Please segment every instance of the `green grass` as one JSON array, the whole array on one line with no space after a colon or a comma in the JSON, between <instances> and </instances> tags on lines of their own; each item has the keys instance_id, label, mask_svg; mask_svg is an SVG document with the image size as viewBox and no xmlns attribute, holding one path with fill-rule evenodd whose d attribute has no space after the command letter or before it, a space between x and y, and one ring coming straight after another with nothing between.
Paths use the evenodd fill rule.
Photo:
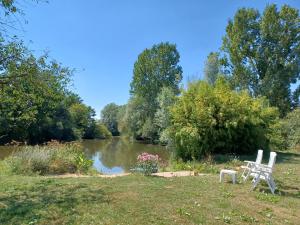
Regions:
<instances>
[{"instance_id":1,"label":"green grass","mask_svg":"<svg viewBox=\"0 0 300 225\"><path fill-rule=\"evenodd\" d=\"M57 179L38 176L33 177L19 176L0 176L0 224L130 224L298 224L300 220L300 154L282 153L279 157L274 176L279 189L274 197L268 190L266 185L261 183L256 191L250 191L251 187L250 181L245 184L234 185L228 182L220 184L216 173L203 176L191 177L163 178L147 177L136 175L109 179L92 177L88 178L71 178Z\"/></svg>"}]
</instances>

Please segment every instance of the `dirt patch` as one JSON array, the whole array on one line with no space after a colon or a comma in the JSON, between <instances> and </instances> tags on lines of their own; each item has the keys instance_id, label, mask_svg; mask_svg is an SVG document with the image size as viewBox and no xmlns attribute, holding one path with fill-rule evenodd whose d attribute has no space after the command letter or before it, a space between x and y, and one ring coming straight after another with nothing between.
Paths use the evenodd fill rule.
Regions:
<instances>
[{"instance_id":1,"label":"dirt patch","mask_svg":"<svg viewBox=\"0 0 300 225\"><path fill-rule=\"evenodd\" d=\"M132 173L121 173L121 174L103 175L97 175L89 176L91 175L73 174L66 174L58 175L48 176L46 177L53 178L82 178L86 177L87 178L92 177L111 178L126 176L130 175ZM152 176L165 177L165 178L176 177L196 176L208 175L207 174L197 173L196 173L193 171L177 171L175 172L163 172L153 173Z\"/></svg>"}]
</instances>

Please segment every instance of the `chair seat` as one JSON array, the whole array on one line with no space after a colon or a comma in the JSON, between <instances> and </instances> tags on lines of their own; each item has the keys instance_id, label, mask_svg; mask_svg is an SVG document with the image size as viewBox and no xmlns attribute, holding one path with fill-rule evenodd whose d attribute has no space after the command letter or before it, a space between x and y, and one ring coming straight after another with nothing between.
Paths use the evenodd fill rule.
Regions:
<instances>
[{"instance_id":1,"label":"chair seat","mask_svg":"<svg viewBox=\"0 0 300 225\"><path fill-rule=\"evenodd\" d=\"M226 169L222 169L220 173L231 174L236 174L237 172L238 171Z\"/></svg>"}]
</instances>

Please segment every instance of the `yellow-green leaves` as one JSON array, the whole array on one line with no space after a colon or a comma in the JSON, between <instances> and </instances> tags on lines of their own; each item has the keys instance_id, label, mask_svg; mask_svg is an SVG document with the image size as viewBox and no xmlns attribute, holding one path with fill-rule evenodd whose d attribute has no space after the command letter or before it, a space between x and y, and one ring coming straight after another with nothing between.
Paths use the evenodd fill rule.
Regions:
<instances>
[{"instance_id":1,"label":"yellow-green leaves","mask_svg":"<svg viewBox=\"0 0 300 225\"><path fill-rule=\"evenodd\" d=\"M278 117L278 113L276 108L268 107L265 98L253 98L246 92L239 92L231 90L224 78L218 78L214 87L203 81L200 81L189 84L188 89L182 93L175 105L171 108L172 126L172 133L177 151L177 155L185 160L189 160L194 158L198 159L205 154L217 152L227 153L231 152L240 153L249 153L261 148L265 149L268 148L268 136L271 131L270 127L275 122Z\"/></svg>"}]
</instances>

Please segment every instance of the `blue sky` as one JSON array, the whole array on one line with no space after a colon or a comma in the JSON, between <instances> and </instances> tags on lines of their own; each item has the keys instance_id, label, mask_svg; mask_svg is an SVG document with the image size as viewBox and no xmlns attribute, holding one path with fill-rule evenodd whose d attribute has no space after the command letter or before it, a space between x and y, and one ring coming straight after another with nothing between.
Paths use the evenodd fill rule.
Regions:
<instances>
[{"instance_id":1,"label":"blue sky","mask_svg":"<svg viewBox=\"0 0 300 225\"><path fill-rule=\"evenodd\" d=\"M210 0L204 1L196 0L76 0L49 0L49 3L41 3L37 5L31 3L24 6L25 17L29 24L23 25L25 31L21 32L20 36L38 56L45 50L50 51L50 56L65 65L77 70L73 77L74 91L80 95L85 103L93 107L99 116L102 108L109 103L125 104L129 97L129 90L134 63L141 52L154 44L167 41L176 44L181 56L180 64L184 71L183 84L190 77L202 77L205 60L210 51L216 51L220 48L228 19L233 17L237 9L243 7L253 7L262 11L267 3L275 3L279 6L286 4L300 9L300 0L278 1L248 0Z\"/></svg>"}]
</instances>

